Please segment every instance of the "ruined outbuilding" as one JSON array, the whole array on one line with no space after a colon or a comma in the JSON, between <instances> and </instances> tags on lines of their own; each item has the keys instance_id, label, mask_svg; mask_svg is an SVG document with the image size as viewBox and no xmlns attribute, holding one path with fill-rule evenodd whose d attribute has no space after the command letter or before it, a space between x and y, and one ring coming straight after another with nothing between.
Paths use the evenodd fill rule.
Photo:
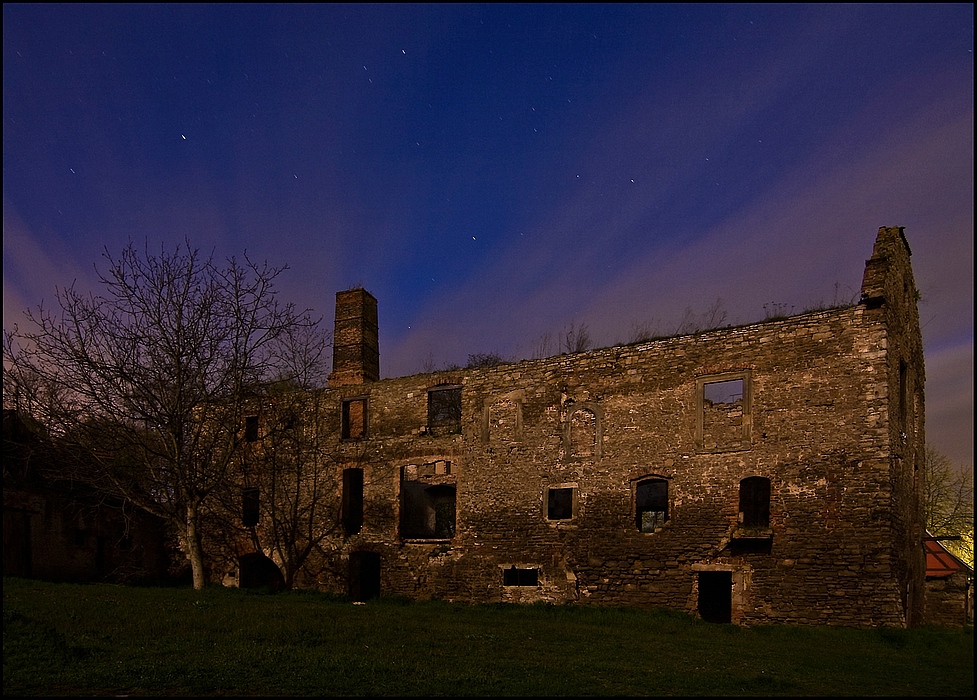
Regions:
<instances>
[{"instance_id":1,"label":"ruined outbuilding","mask_svg":"<svg viewBox=\"0 0 977 700\"><path fill-rule=\"evenodd\" d=\"M973 568L950 552L941 542L941 538L934 537L927 533L924 542L926 565L925 624L952 627L961 627L974 624L973 600Z\"/></svg>"},{"instance_id":2,"label":"ruined outbuilding","mask_svg":"<svg viewBox=\"0 0 977 700\"><path fill-rule=\"evenodd\" d=\"M363 288L338 293L333 372L320 404L319 443L336 462L335 528L305 565L299 584L363 599L383 595L475 602L536 602L669 607L718 622L909 626L922 622L925 566L920 498L924 452L924 361L909 246L902 227L880 228L856 304L749 325L547 358L380 380L377 300Z\"/></svg>"}]
</instances>

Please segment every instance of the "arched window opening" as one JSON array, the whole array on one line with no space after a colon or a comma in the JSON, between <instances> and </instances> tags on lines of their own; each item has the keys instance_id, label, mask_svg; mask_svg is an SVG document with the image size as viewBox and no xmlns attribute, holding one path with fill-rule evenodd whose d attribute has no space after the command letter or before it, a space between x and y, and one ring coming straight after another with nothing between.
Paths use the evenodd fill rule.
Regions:
<instances>
[{"instance_id":1,"label":"arched window opening","mask_svg":"<svg viewBox=\"0 0 977 700\"><path fill-rule=\"evenodd\" d=\"M601 414L594 408L582 406L573 410L568 417L567 436L567 449L570 457L583 458L600 457L601 447Z\"/></svg>"},{"instance_id":2,"label":"arched window opening","mask_svg":"<svg viewBox=\"0 0 977 700\"><path fill-rule=\"evenodd\" d=\"M665 479L657 478L643 480L637 483L635 490L635 516L637 529L642 532L653 532L662 527L668 519L668 483Z\"/></svg>"},{"instance_id":3,"label":"arched window opening","mask_svg":"<svg viewBox=\"0 0 977 700\"><path fill-rule=\"evenodd\" d=\"M768 527L770 519L770 480L764 477L752 476L741 480L739 494L739 509L741 524L746 527Z\"/></svg>"}]
</instances>

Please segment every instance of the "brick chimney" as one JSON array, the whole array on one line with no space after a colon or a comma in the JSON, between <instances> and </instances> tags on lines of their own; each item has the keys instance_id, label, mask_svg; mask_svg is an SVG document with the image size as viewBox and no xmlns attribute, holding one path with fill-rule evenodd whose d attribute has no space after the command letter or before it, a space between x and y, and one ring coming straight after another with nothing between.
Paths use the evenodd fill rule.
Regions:
<instances>
[{"instance_id":1,"label":"brick chimney","mask_svg":"<svg viewBox=\"0 0 977 700\"><path fill-rule=\"evenodd\" d=\"M334 331L333 370L328 379L330 387L364 384L379 379L379 357L377 299L363 288L355 288L337 293Z\"/></svg>"}]
</instances>

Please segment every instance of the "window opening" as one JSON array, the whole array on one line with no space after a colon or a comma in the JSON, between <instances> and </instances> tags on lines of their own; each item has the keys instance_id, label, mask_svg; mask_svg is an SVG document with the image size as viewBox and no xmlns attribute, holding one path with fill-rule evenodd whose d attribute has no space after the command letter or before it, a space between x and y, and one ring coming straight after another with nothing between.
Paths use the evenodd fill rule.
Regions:
<instances>
[{"instance_id":1,"label":"window opening","mask_svg":"<svg viewBox=\"0 0 977 700\"><path fill-rule=\"evenodd\" d=\"M521 401L505 398L486 406L483 427L482 442L486 444L490 443L503 444L517 441L521 438L522 406Z\"/></svg>"},{"instance_id":2,"label":"window opening","mask_svg":"<svg viewBox=\"0 0 977 700\"><path fill-rule=\"evenodd\" d=\"M550 520L565 520L573 518L573 506L574 488L570 487L562 487L558 488L549 488L547 494L547 518Z\"/></svg>"},{"instance_id":3,"label":"window opening","mask_svg":"<svg viewBox=\"0 0 977 700\"><path fill-rule=\"evenodd\" d=\"M662 527L668 518L668 482L664 479L657 478L642 480L636 485L635 498L636 528L642 532L653 532Z\"/></svg>"},{"instance_id":4,"label":"window opening","mask_svg":"<svg viewBox=\"0 0 977 700\"><path fill-rule=\"evenodd\" d=\"M750 380L748 372L731 375L723 375L708 379L699 379L697 383L698 396L697 439L697 448L706 451L718 451L748 449L750 445L751 429L750 413L751 409Z\"/></svg>"},{"instance_id":5,"label":"window opening","mask_svg":"<svg viewBox=\"0 0 977 700\"><path fill-rule=\"evenodd\" d=\"M259 520L260 506L260 490L256 487L243 488L242 495L242 522L245 527L253 527L257 525Z\"/></svg>"},{"instance_id":6,"label":"window opening","mask_svg":"<svg viewBox=\"0 0 977 700\"><path fill-rule=\"evenodd\" d=\"M346 399L342 403L341 437L344 439L361 439L367 436L368 417L367 404L367 398Z\"/></svg>"},{"instance_id":7,"label":"window opening","mask_svg":"<svg viewBox=\"0 0 977 700\"><path fill-rule=\"evenodd\" d=\"M259 429L258 416L253 415L251 416L247 416L245 420L245 441L250 442L258 441Z\"/></svg>"},{"instance_id":8,"label":"window opening","mask_svg":"<svg viewBox=\"0 0 977 700\"><path fill-rule=\"evenodd\" d=\"M360 532L363 522L363 470L359 468L348 468L343 470L342 513L342 521L346 535L352 535Z\"/></svg>"},{"instance_id":9,"label":"window opening","mask_svg":"<svg viewBox=\"0 0 977 700\"><path fill-rule=\"evenodd\" d=\"M740 483L739 500L739 512L742 525L746 527L768 527L770 520L770 479L756 475L742 479Z\"/></svg>"},{"instance_id":10,"label":"window opening","mask_svg":"<svg viewBox=\"0 0 977 700\"><path fill-rule=\"evenodd\" d=\"M402 477L401 492L400 532L402 538L413 539L449 539L454 536L456 523L456 487L452 484L429 484L422 481L406 478L406 468Z\"/></svg>"},{"instance_id":11,"label":"window opening","mask_svg":"<svg viewBox=\"0 0 977 700\"><path fill-rule=\"evenodd\" d=\"M461 427L461 387L448 387L428 390L428 429L440 429L455 430Z\"/></svg>"},{"instance_id":12,"label":"window opening","mask_svg":"<svg viewBox=\"0 0 977 700\"><path fill-rule=\"evenodd\" d=\"M290 407L285 409L281 417L281 427L287 431L292 431L299 427L300 423L299 417L295 408L296 407Z\"/></svg>"},{"instance_id":13,"label":"window opening","mask_svg":"<svg viewBox=\"0 0 977 700\"><path fill-rule=\"evenodd\" d=\"M429 463L406 465L404 472L404 478L412 480L419 478L432 477L451 474L451 464L450 460L437 460Z\"/></svg>"},{"instance_id":14,"label":"window opening","mask_svg":"<svg viewBox=\"0 0 977 700\"><path fill-rule=\"evenodd\" d=\"M503 569L503 586L530 586L534 587L538 585L538 568L518 568L514 565L507 569Z\"/></svg>"}]
</instances>

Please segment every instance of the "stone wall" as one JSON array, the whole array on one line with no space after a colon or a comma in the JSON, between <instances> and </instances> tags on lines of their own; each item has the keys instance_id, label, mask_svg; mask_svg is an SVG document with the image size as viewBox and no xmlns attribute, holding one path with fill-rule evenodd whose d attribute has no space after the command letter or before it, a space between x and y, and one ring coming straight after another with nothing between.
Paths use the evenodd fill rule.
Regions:
<instances>
[{"instance_id":1,"label":"stone wall","mask_svg":"<svg viewBox=\"0 0 977 700\"><path fill-rule=\"evenodd\" d=\"M908 247L901 228L882 228L868 264L860 304L746 326L510 364L340 385L323 392L320 439L339 469L362 469L362 526L330 536L304 570L303 584L340 593L363 589L362 581L351 582L346 561L376 560L374 589L385 595L478 602L545 602L669 607L740 625L780 622L859 626L915 624L921 617L923 585L919 469L923 446L923 360ZM345 439L343 402L353 399L366 411L366 428ZM452 394L440 392L429 405L429 391L460 392L460 414L431 407ZM743 492L750 476L760 490ZM356 376L356 368L343 366L345 377Z\"/></svg>"},{"instance_id":2,"label":"stone wall","mask_svg":"<svg viewBox=\"0 0 977 700\"><path fill-rule=\"evenodd\" d=\"M962 569L950 575L926 579L925 613L924 624L951 627L962 627L966 625L973 625L973 572Z\"/></svg>"}]
</instances>

